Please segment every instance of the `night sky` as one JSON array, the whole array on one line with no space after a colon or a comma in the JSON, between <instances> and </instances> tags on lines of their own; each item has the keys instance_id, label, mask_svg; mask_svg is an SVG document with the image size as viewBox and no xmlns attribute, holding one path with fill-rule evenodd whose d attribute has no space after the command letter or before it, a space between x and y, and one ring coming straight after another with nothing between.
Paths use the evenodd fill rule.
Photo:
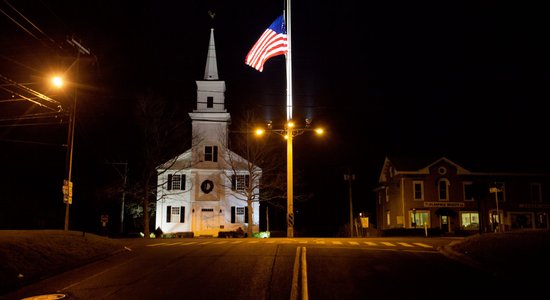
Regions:
<instances>
[{"instance_id":1,"label":"night sky","mask_svg":"<svg viewBox=\"0 0 550 300\"><path fill-rule=\"evenodd\" d=\"M327 134L322 141L305 134L296 138L294 153L298 192L313 195L308 201L297 205L296 225L299 229L332 234L348 221L348 188L343 176L349 168L357 177L353 184L354 212L374 213L374 189L385 156L424 157L446 157L468 168L497 168L501 170L549 170L548 117L546 101L549 97L548 25L542 9L532 4L502 1L328 1L293 1L292 12L292 38L294 118L299 121L307 117L327 128ZM260 35L283 10L285 1L262 0L250 1L10 1L0 4L0 74L19 83L31 83L33 88L62 102L68 97L38 84L54 70L68 69L74 61L75 53L65 40L70 35L91 50L92 55L84 56L80 65L74 160L75 203L72 208L72 227L91 230L111 204L103 200L102 187L121 179L112 162L128 162L131 171L137 163L140 146L132 113L136 96L150 89L171 103L185 120L195 104L196 80L203 79L210 28L214 28L219 75L227 84L226 105L237 127L242 111L251 110L260 118L282 124L285 118L285 64L283 55L270 59L261 73L244 64L245 56ZM62 228L64 210L60 190L65 168L66 124L14 126L25 122L5 120L42 110L27 101L11 102L1 101L0 108L1 217L0 229L31 227ZM10 99L11 93L0 91L0 100ZM284 227L284 210L279 217ZM216 13L213 21L207 11Z\"/></svg>"}]
</instances>

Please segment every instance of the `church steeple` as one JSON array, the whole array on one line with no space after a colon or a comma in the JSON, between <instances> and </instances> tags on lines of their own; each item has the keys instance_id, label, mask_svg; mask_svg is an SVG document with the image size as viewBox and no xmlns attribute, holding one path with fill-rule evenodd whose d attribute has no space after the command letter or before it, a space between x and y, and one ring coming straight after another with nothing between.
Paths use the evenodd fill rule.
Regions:
<instances>
[{"instance_id":1,"label":"church steeple","mask_svg":"<svg viewBox=\"0 0 550 300\"><path fill-rule=\"evenodd\" d=\"M217 63L215 46L214 37L214 28L211 28L210 40L209 43L207 59L206 64L204 78L204 80L217 80L219 79L218 74Z\"/></svg>"},{"instance_id":2,"label":"church steeple","mask_svg":"<svg viewBox=\"0 0 550 300\"><path fill-rule=\"evenodd\" d=\"M196 81L197 89L197 98L196 109L189 113L192 123L193 136L202 137L198 143L208 146L227 145L228 131L228 126L231 121L231 117L225 107L225 92L226 90L225 81L219 80L214 39L214 29L212 28L210 32L210 38L205 70L204 79Z\"/></svg>"},{"instance_id":3,"label":"church steeple","mask_svg":"<svg viewBox=\"0 0 550 300\"><path fill-rule=\"evenodd\" d=\"M226 112L225 105L225 94L226 88L224 80L219 80L217 65L215 44L214 39L214 29L212 28L210 32L210 38L206 63L205 69L204 80L196 80L197 88L197 109L193 112Z\"/></svg>"}]
</instances>

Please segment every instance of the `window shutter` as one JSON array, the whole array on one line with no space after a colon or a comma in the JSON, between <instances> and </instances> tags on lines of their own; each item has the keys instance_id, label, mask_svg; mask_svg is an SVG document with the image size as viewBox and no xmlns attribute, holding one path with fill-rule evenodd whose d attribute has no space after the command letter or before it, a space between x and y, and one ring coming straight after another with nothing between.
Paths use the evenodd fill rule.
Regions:
<instances>
[{"instance_id":1,"label":"window shutter","mask_svg":"<svg viewBox=\"0 0 550 300\"><path fill-rule=\"evenodd\" d=\"M181 176L181 190L185 190L186 188L186 176L187 175L183 174Z\"/></svg>"},{"instance_id":2,"label":"window shutter","mask_svg":"<svg viewBox=\"0 0 550 300\"><path fill-rule=\"evenodd\" d=\"M171 206L167 206L166 221L168 223L172 222L171 221L171 208L172 208Z\"/></svg>"},{"instance_id":3,"label":"window shutter","mask_svg":"<svg viewBox=\"0 0 550 300\"><path fill-rule=\"evenodd\" d=\"M246 206L245 209L245 219L244 217L245 221L243 222L247 223L249 222L248 219L248 206Z\"/></svg>"},{"instance_id":4,"label":"window shutter","mask_svg":"<svg viewBox=\"0 0 550 300\"><path fill-rule=\"evenodd\" d=\"M251 187L250 182L250 177L249 175L245 175L245 186L246 188L250 188Z\"/></svg>"},{"instance_id":5,"label":"window shutter","mask_svg":"<svg viewBox=\"0 0 550 300\"><path fill-rule=\"evenodd\" d=\"M235 206L231 206L231 223L235 223Z\"/></svg>"},{"instance_id":6,"label":"window shutter","mask_svg":"<svg viewBox=\"0 0 550 300\"><path fill-rule=\"evenodd\" d=\"M168 174L168 180L167 189L170 190L172 189L172 176L173 176L172 174Z\"/></svg>"},{"instance_id":7,"label":"window shutter","mask_svg":"<svg viewBox=\"0 0 550 300\"><path fill-rule=\"evenodd\" d=\"M216 162L218 161L218 146L214 146L213 149L213 161Z\"/></svg>"},{"instance_id":8,"label":"window shutter","mask_svg":"<svg viewBox=\"0 0 550 300\"><path fill-rule=\"evenodd\" d=\"M231 178L231 188L234 192L236 189L236 175L232 175Z\"/></svg>"},{"instance_id":9,"label":"window shutter","mask_svg":"<svg viewBox=\"0 0 550 300\"><path fill-rule=\"evenodd\" d=\"M205 146L204 151L204 161L213 161L213 147L211 146Z\"/></svg>"},{"instance_id":10,"label":"window shutter","mask_svg":"<svg viewBox=\"0 0 550 300\"><path fill-rule=\"evenodd\" d=\"M185 221L185 206L181 206L180 209L180 223L184 223Z\"/></svg>"}]
</instances>

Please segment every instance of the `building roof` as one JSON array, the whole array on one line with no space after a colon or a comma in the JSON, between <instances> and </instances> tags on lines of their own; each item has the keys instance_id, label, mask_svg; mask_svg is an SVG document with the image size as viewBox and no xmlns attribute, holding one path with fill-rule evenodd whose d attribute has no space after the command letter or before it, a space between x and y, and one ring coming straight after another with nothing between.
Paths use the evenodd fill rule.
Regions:
<instances>
[{"instance_id":1,"label":"building roof","mask_svg":"<svg viewBox=\"0 0 550 300\"><path fill-rule=\"evenodd\" d=\"M387 181L388 170L392 167L397 172L405 173L414 172L418 172L418 174L427 174L430 167L442 161L444 161L456 167L459 174L488 175L486 174L501 175L550 175L550 173L546 170L547 166L527 163L525 162L521 163L513 160L507 161L499 161L494 158L485 159L481 158L469 159L464 158L455 160L444 156L437 157L423 156L405 157L407 156L386 156L380 173L379 182L383 182Z\"/></svg>"}]
</instances>

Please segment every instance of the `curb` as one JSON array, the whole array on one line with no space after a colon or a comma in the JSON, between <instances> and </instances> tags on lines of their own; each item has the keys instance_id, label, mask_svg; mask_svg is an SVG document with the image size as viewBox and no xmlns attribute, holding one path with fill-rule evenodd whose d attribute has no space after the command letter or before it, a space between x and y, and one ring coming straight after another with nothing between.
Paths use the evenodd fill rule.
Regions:
<instances>
[{"instance_id":1,"label":"curb","mask_svg":"<svg viewBox=\"0 0 550 300\"><path fill-rule=\"evenodd\" d=\"M486 268L479 262L475 260L468 256L458 252L452 249L452 245L453 245L461 241L454 241L446 245L438 247L438 251L442 254L449 258L459 262L473 268L483 272L492 273L491 271Z\"/></svg>"}]
</instances>

